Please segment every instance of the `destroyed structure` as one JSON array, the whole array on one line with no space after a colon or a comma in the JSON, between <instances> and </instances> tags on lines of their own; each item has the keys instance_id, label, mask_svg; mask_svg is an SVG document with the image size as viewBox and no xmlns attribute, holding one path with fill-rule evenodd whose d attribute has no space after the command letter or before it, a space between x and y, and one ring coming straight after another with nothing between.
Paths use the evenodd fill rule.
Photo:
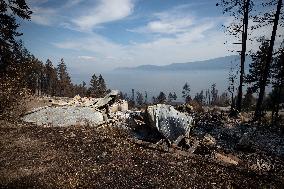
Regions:
<instances>
[{"instance_id":1,"label":"destroyed structure","mask_svg":"<svg viewBox=\"0 0 284 189\"><path fill-rule=\"evenodd\" d=\"M78 94L72 99L65 98L55 99L50 99L51 105L49 106L41 107L28 112L24 118L24 121L36 124L36 125L55 126L63 126L80 125L89 124L93 126L99 125L104 123L110 119L109 113L113 113L119 111L124 111L128 110L128 105L127 101L123 100L117 100L118 91L112 91L103 98L86 98L88 97L81 98Z\"/></svg>"},{"instance_id":2,"label":"destroyed structure","mask_svg":"<svg viewBox=\"0 0 284 189\"><path fill-rule=\"evenodd\" d=\"M260 151L282 157L284 156L284 139L275 135L274 133L259 129L251 125L241 124L243 118L237 119L231 119L222 112L212 112L208 111L201 114L195 114L192 106L181 106L176 108L170 105L160 104L149 106L144 110L139 111L129 110L127 101L118 98L119 91L113 90L103 98L83 98L78 95L72 99L66 98L57 98L49 99L50 105L32 110L23 117L23 121L46 127L63 127L77 125L87 125L96 127L107 126L118 127L129 131L136 143L167 152L170 152L173 146L181 150L180 155L197 154L205 157L209 157L227 164L237 165L242 161L233 155L225 155L229 152L231 154L236 150L256 152L254 151ZM251 162L252 169L263 169L264 164L269 167L270 165L269 160L257 156L257 162Z\"/></svg>"},{"instance_id":3,"label":"destroyed structure","mask_svg":"<svg viewBox=\"0 0 284 189\"><path fill-rule=\"evenodd\" d=\"M51 105L45 107L39 108L27 113L24 117L24 121L36 124L36 125L53 126L62 126L81 125L88 124L94 126L98 126L110 122L114 122L116 126L123 126L126 128L137 130L138 126L142 130L149 130L149 132L159 132L161 136L171 141L175 141L180 136L184 136L189 133L190 129L192 126L193 118L189 115L175 110L173 106L161 104L150 106L147 108L146 112L128 110L128 102L124 100L120 100L118 97L119 91L113 90L103 98L86 98L88 97L81 98L78 94L72 99L64 98L54 99L50 99Z\"/></svg>"}]
</instances>

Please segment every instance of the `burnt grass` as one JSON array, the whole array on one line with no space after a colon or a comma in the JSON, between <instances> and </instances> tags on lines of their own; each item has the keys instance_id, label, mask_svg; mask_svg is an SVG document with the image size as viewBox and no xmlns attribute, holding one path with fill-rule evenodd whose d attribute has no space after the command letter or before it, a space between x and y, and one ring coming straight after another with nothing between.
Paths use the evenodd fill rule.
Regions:
<instances>
[{"instance_id":1,"label":"burnt grass","mask_svg":"<svg viewBox=\"0 0 284 189\"><path fill-rule=\"evenodd\" d=\"M93 128L88 126L56 127L42 127L30 125L19 122L14 123L6 121L0 121L0 188L284 188L283 176L279 171L265 172L259 172L248 169L245 165L231 166L218 163L198 155L184 156L174 152L165 152L134 143L130 136L124 131L110 127Z\"/></svg>"}]
</instances>

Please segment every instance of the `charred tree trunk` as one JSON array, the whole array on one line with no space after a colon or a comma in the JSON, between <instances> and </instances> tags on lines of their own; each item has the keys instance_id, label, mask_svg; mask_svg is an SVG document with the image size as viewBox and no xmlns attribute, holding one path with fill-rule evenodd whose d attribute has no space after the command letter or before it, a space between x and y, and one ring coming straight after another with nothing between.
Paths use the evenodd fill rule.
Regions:
<instances>
[{"instance_id":1,"label":"charred tree trunk","mask_svg":"<svg viewBox=\"0 0 284 189\"><path fill-rule=\"evenodd\" d=\"M283 87L279 86L277 88L277 95L275 101L276 99L276 103L274 107L273 106L274 110L274 113L272 121L275 123L279 122L278 121L279 115L280 104L280 100L282 92L282 88Z\"/></svg>"},{"instance_id":2,"label":"charred tree trunk","mask_svg":"<svg viewBox=\"0 0 284 189\"><path fill-rule=\"evenodd\" d=\"M279 116L280 102L279 101L281 93L281 89L283 88L279 88L278 91L277 101L275 113L275 117L278 118Z\"/></svg>"},{"instance_id":3,"label":"charred tree trunk","mask_svg":"<svg viewBox=\"0 0 284 189\"><path fill-rule=\"evenodd\" d=\"M255 112L254 117L255 120L259 120L261 117L263 109L262 105L264 97L266 85L272 60L273 50L276 34L279 18L282 5L282 0L278 0L277 9L275 16L272 33L270 43L269 49L266 60L265 64L264 73L263 72L262 78L260 82L260 90Z\"/></svg>"},{"instance_id":4,"label":"charred tree trunk","mask_svg":"<svg viewBox=\"0 0 284 189\"><path fill-rule=\"evenodd\" d=\"M231 97L231 112L233 112L235 108L235 104L234 95L232 92Z\"/></svg>"},{"instance_id":5,"label":"charred tree trunk","mask_svg":"<svg viewBox=\"0 0 284 189\"><path fill-rule=\"evenodd\" d=\"M246 45L247 37L248 21L248 17L250 0L244 0L244 13L243 24L242 41L241 59L240 72L240 81L238 89L238 93L236 105L236 109L240 112L241 112L242 104L242 100L243 92L242 92L244 80L244 68L246 53Z\"/></svg>"}]
</instances>

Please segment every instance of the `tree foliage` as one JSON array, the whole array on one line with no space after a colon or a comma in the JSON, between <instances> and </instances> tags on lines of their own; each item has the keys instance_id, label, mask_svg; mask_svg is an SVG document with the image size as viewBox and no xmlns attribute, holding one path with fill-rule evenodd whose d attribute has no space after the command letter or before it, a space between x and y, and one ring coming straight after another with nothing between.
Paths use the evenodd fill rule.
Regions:
<instances>
[{"instance_id":1,"label":"tree foliage","mask_svg":"<svg viewBox=\"0 0 284 189\"><path fill-rule=\"evenodd\" d=\"M233 16L234 20L227 28L227 30L230 34L235 36L241 39L241 42L235 43L237 44L241 44L241 48L240 57L241 55L240 64L240 77L238 91L238 96L236 104L237 111L241 111L242 100L243 94L244 72L245 63L246 55L248 32L248 27L250 15L250 13L254 4L252 0L220 0L220 4L218 3L217 2L217 6L221 6L223 10L223 14L229 13L230 16Z\"/></svg>"},{"instance_id":2,"label":"tree foliage","mask_svg":"<svg viewBox=\"0 0 284 189\"><path fill-rule=\"evenodd\" d=\"M65 63L63 59L63 57L60 61L60 62L57 67L58 80L59 92L58 96L63 96L72 97L72 86L71 79L68 73L66 64Z\"/></svg>"},{"instance_id":3,"label":"tree foliage","mask_svg":"<svg viewBox=\"0 0 284 189\"><path fill-rule=\"evenodd\" d=\"M17 38L23 34L18 31L19 26L20 26L18 22L22 19L29 19L32 13L25 0L0 0L0 82L0 117L4 116L11 117L16 111L19 116L24 110L24 106L25 98L29 95L38 95L61 96L73 97L76 93L85 96L87 91L86 82L78 85L72 83L64 61L62 58L56 69L53 65L52 62L48 59L45 64L40 60L31 54L23 45L22 41ZM98 79L97 87L100 95L104 95L107 91L105 82L101 74Z\"/></svg>"},{"instance_id":4,"label":"tree foliage","mask_svg":"<svg viewBox=\"0 0 284 189\"><path fill-rule=\"evenodd\" d=\"M210 91L211 95L211 105L216 105L218 100L218 90L216 88L216 83L215 83L211 85L211 93Z\"/></svg>"},{"instance_id":5,"label":"tree foliage","mask_svg":"<svg viewBox=\"0 0 284 189\"><path fill-rule=\"evenodd\" d=\"M97 92L98 84L98 79L96 75L94 74L96 73L94 73L91 78L90 82L90 86L88 91L88 95L92 97L96 97L98 96Z\"/></svg>"},{"instance_id":6,"label":"tree foliage","mask_svg":"<svg viewBox=\"0 0 284 189\"><path fill-rule=\"evenodd\" d=\"M57 76L57 72L52 63L48 58L45 65L45 91L44 89L45 94L52 96L54 96L56 95L58 79Z\"/></svg>"},{"instance_id":7,"label":"tree foliage","mask_svg":"<svg viewBox=\"0 0 284 189\"><path fill-rule=\"evenodd\" d=\"M9 70L11 71L15 69L17 64L20 64L19 59L15 59L14 54L19 54L16 51L23 48L19 48L19 42L17 38L23 34L18 31L19 24L17 22L17 18L24 19L29 19L32 12L24 0L11 0L7 1L5 0L1 0L0 3L0 74L3 75L4 73L8 74Z\"/></svg>"},{"instance_id":8,"label":"tree foliage","mask_svg":"<svg viewBox=\"0 0 284 189\"><path fill-rule=\"evenodd\" d=\"M191 98L190 94L191 88L190 90L190 85L186 82L183 87L182 90L182 96L185 100L186 103L190 102Z\"/></svg>"},{"instance_id":9,"label":"tree foliage","mask_svg":"<svg viewBox=\"0 0 284 189\"><path fill-rule=\"evenodd\" d=\"M155 98L154 97L155 101L154 103L165 103L167 100L167 98L164 92L160 92L158 96Z\"/></svg>"},{"instance_id":10,"label":"tree foliage","mask_svg":"<svg viewBox=\"0 0 284 189\"><path fill-rule=\"evenodd\" d=\"M88 91L88 94L92 97L97 98L105 96L107 92L107 89L105 81L101 74L97 77L94 73L90 81L90 87Z\"/></svg>"},{"instance_id":11,"label":"tree foliage","mask_svg":"<svg viewBox=\"0 0 284 189\"><path fill-rule=\"evenodd\" d=\"M136 102L138 106L142 106L144 104L144 100L143 95L141 92L137 91L136 94Z\"/></svg>"},{"instance_id":12,"label":"tree foliage","mask_svg":"<svg viewBox=\"0 0 284 189\"><path fill-rule=\"evenodd\" d=\"M282 48L279 49L278 54L274 61L272 65L272 83L273 89L271 93L269 95L270 98L272 103L271 102L272 116L273 120L277 120L279 116L280 104L283 104L284 102L284 49Z\"/></svg>"},{"instance_id":13,"label":"tree foliage","mask_svg":"<svg viewBox=\"0 0 284 189\"><path fill-rule=\"evenodd\" d=\"M21 19L29 19L32 12L24 0L10 0L8 1L4 0L0 0L0 82L0 117L5 116L5 117L18 116L24 109L21 104L28 93L28 91L23 87L26 83L24 78L25 74L25 68L23 65L23 61L25 64L28 57L26 49L22 45L21 41L16 38L22 35L18 30L19 24L16 22ZM16 111L20 113L15 114Z\"/></svg>"},{"instance_id":14,"label":"tree foliage","mask_svg":"<svg viewBox=\"0 0 284 189\"><path fill-rule=\"evenodd\" d=\"M260 120L261 117L263 112L263 100L265 96L265 90L269 76L269 73L271 69L271 65L272 63L274 46L276 37L277 31L278 26L281 12L282 5L282 0L278 0L277 3L276 10L274 15L272 32L269 43L269 46L266 58L265 63L264 69L262 77L260 81L260 88L254 116L255 121L256 120Z\"/></svg>"},{"instance_id":15,"label":"tree foliage","mask_svg":"<svg viewBox=\"0 0 284 189\"><path fill-rule=\"evenodd\" d=\"M105 96L107 93L107 87L104 79L101 74L100 74L98 78L98 85L97 89L98 93L98 96L101 97Z\"/></svg>"},{"instance_id":16,"label":"tree foliage","mask_svg":"<svg viewBox=\"0 0 284 189\"><path fill-rule=\"evenodd\" d=\"M202 89L198 94L197 92L194 98L194 100L200 104L201 105L203 105L205 103L205 99L204 92Z\"/></svg>"},{"instance_id":17,"label":"tree foliage","mask_svg":"<svg viewBox=\"0 0 284 189\"><path fill-rule=\"evenodd\" d=\"M248 88L243 100L243 107L244 111L249 111L253 110L256 102L256 98L253 95L253 91L249 88Z\"/></svg>"},{"instance_id":18,"label":"tree foliage","mask_svg":"<svg viewBox=\"0 0 284 189\"><path fill-rule=\"evenodd\" d=\"M265 66L268 52L269 48L269 44L267 40L263 39L262 38L262 43L257 52L251 54L252 59L252 63L249 66L249 72L246 76L245 80L249 85L249 91L253 92L251 93L259 92L260 85L262 77L264 73ZM266 85L269 84L269 78L270 78L269 76L267 82L266 80Z\"/></svg>"},{"instance_id":19,"label":"tree foliage","mask_svg":"<svg viewBox=\"0 0 284 189\"><path fill-rule=\"evenodd\" d=\"M170 103L176 100L177 98L177 96L175 92L171 93L171 91L168 96L168 102Z\"/></svg>"}]
</instances>

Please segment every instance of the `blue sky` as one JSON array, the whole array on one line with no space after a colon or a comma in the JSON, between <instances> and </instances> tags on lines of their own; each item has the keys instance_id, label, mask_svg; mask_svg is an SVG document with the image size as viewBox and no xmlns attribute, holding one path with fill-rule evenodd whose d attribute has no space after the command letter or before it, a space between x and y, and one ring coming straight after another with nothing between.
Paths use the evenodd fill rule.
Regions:
<instances>
[{"instance_id":1,"label":"blue sky","mask_svg":"<svg viewBox=\"0 0 284 189\"><path fill-rule=\"evenodd\" d=\"M21 29L24 34L22 38L26 47L37 57L45 62L48 57L56 65L62 56L71 72L71 73L90 74L96 71L101 72L124 66L135 66L145 64L164 65L177 62L186 62L198 60L203 60L233 54L230 52L232 46L224 45L224 41L235 42L236 40L225 34L221 26L222 24L226 25L232 21L231 17L222 14L222 10L215 6L218 0L97 0L26 0L34 13L30 21L21 21Z\"/></svg>"}]
</instances>

